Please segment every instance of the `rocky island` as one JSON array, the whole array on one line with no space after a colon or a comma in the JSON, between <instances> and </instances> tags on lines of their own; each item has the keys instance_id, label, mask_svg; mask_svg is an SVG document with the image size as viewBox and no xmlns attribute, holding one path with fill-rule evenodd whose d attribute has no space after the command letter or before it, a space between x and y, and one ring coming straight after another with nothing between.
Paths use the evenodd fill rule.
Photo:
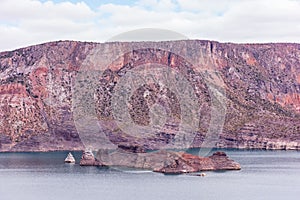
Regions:
<instances>
[{"instance_id":1,"label":"rocky island","mask_svg":"<svg viewBox=\"0 0 300 200\"><path fill-rule=\"evenodd\" d=\"M160 151L149 153L135 153L126 151L119 149L109 155L107 151L99 151L95 157L91 151L84 151L80 163L81 166L102 166L125 167L152 170L152 171L166 174L170 174L193 173L203 171L230 170L241 170L241 165L228 158L228 156L223 152L216 152L212 155L208 157L201 157L190 154L185 152L165 151Z\"/></svg>"}]
</instances>

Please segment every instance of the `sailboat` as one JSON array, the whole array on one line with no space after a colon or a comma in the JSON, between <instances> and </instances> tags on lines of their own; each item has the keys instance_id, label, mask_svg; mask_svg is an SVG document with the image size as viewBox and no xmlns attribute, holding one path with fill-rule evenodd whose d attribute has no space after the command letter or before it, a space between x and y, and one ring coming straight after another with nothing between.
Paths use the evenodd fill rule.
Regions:
<instances>
[{"instance_id":1,"label":"sailboat","mask_svg":"<svg viewBox=\"0 0 300 200\"><path fill-rule=\"evenodd\" d=\"M69 153L65 160L65 163L75 163L75 159L73 155L72 155L70 151Z\"/></svg>"}]
</instances>

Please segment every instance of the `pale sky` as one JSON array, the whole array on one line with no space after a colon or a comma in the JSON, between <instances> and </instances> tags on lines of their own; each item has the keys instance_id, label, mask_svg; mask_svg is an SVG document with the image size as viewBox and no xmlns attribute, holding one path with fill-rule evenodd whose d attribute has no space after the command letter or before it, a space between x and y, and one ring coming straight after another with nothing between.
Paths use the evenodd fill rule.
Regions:
<instances>
[{"instance_id":1,"label":"pale sky","mask_svg":"<svg viewBox=\"0 0 300 200\"><path fill-rule=\"evenodd\" d=\"M142 28L155 28L166 29L174 31L184 35L191 39L205 39L223 42L251 43L274 42L293 42L300 43L300 0L123 0L102 0L98 1L94 0L89 1L81 0L0 0L0 51L11 50L18 48L50 41L61 40L71 40L104 42L113 36L124 32Z\"/></svg>"}]
</instances>

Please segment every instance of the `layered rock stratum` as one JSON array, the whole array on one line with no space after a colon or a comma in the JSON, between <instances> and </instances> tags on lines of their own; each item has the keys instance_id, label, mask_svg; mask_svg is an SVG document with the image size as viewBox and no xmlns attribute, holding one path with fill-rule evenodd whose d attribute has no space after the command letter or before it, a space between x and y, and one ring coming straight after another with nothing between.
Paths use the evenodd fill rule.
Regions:
<instances>
[{"instance_id":1,"label":"layered rock stratum","mask_svg":"<svg viewBox=\"0 0 300 200\"><path fill-rule=\"evenodd\" d=\"M93 119L97 121L103 135L112 145L121 146L125 148L159 149L165 145L173 143L180 128L184 114L194 113L199 114L199 121L189 135L189 147L201 147L211 132L217 136L213 140L214 147L229 148L275 149L300 149L300 44L277 43L273 44L243 44L221 43L212 41L189 40L185 41L112 43L93 43L70 41L52 42L0 53L0 151L43 151L66 150L83 150L87 144L92 144L97 135L91 125L85 123L87 105L94 105L95 115ZM123 109L114 104L116 91L121 92L124 76L144 64L149 72L153 64L171 69L185 78L192 90L197 101L190 110L182 106L182 91L176 93L172 87L155 82L140 84L131 94L125 105L132 123L142 128L157 125L150 134L144 137L133 134L116 123L116 112ZM85 94L92 79L94 87ZM224 115L214 121L217 111ZM87 73L84 80L78 78L81 73ZM153 117L152 113L164 116L161 122L159 117ZM215 122L218 130L210 129ZM92 73L100 67L101 73ZM214 96L223 96L215 102Z\"/></svg>"}]
</instances>

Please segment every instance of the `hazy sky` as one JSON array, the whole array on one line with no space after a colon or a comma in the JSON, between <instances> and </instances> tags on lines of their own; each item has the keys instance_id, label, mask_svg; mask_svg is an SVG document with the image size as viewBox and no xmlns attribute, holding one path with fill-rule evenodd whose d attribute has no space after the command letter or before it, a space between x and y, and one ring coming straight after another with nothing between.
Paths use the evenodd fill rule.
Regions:
<instances>
[{"instance_id":1,"label":"hazy sky","mask_svg":"<svg viewBox=\"0 0 300 200\"><path fill-rule=\"evenodd\" d=\"M55 0L51 1L43 0L0 0L0 51L13 49L39 43L56 40L65 40L96 41L103 42L115 35L123 32L141 28L162 28L171 30L183 34L192 39L204 39L215 40L223 42L295 42L300 43L300 0L126 0L98 0L85 1L83 0Z\"/></svg>"}]
</instances>

